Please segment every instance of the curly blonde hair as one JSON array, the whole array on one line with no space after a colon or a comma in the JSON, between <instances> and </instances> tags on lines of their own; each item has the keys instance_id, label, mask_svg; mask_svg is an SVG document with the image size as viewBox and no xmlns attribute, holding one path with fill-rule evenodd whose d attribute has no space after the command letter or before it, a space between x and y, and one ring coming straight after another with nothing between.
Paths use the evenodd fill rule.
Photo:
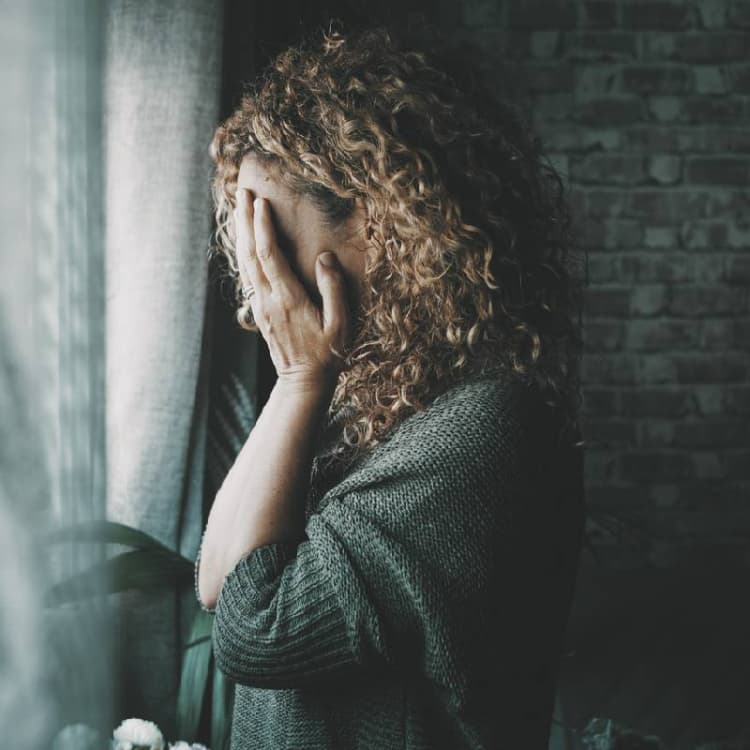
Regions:
<instances>
[{"instance_id":1,"label":"curly blonde hair","mask_svg":"<svg viewBox=\"0 0 750 750\"><path fill-rule=\"evenodd\" d=\"M277 56L255 82L248 85L235 112L217 128L209 151L217 167L212 188L216 212L216 249L226 254L241 304L233 235L232 212L240 162L250 152L276 170L290 186L315 198L333 225L353 211L357 197L365 203L368 250L361 307L329 411L348 406L340 438L339 455L376 445L403 417L423 408L436 393L473 372L536 381L547 395L546 399L566 411L569 434L576 434L579 381L581 285L567 266L572 243L571 223L561 178L543 154L540 143L509 103L496 100L483 90L474 70L441 68L436 45L431 53L401 43L395 30L380 26L348 34L333 25L317 31ZM241 306L236 317L243 329L257 330Z\"/></svg>"}]
</instances>

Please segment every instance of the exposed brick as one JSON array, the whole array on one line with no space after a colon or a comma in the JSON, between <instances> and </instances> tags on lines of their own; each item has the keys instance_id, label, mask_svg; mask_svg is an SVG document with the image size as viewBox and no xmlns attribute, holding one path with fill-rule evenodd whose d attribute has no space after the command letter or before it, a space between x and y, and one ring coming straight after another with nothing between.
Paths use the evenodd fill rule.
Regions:
<instances>
[{"instance_id":1,"label":"exposed brick","mask_svg":"<svg viewBox=\"0 0 750 750\"><path fill-rule=\"evenodd\" d=\"M536 98L533 113L535 123L539 121L548 121L555 122L563 120L570 120L574 102L572 93L568 92L562 92L558 93L545 93L539 94Z\"/></svg>"},{"instance_id":2,"label":"exposed brick","mask_svg":"<svg viewBox=\"0 0 750 750\"><path fill-rule=\"evenodd\" d=\"M714 384L698 384L691 387L695 408L696 415L706 417L710 417L724 414L724 409L722 403L722 387L718 387Z\"/></svg>"},{"instance_id":3,"label":"exposed brick","mask_svg":"<svg viewBox=\"0 0 750 750\"><path fill-rule=\"evenodd\" d=\"M575 3L513 0L507 5L509 25L500 23L501 9L477 0L465 12L470 23L485 23L486 29L473 28L469 34L482 38L489 65L506 68L509 83L497 83L498 94L518 90L527 118L542 140L546 154L566 181L578 247L586 251L582 375L585 396L581 405L587 454L587 500L615 507L643 509L646 527L682 537L683 556L691 537L738 539L737 530L720 515L732 508L750 523L749 434L737 425L750 423L750 159L750 64L749 3L730 0L582 0ZM659 553L665 561L671 553L666 538Z\"/></svg>"},{"instance_id":4,"label":"exposed brick","mask_svg":"<svg viewBox=\"0 0 750 750\"><path fill-rule=\"evenodd\" d=\"M735 344L735 322L733 318L727 317L728 318L706 319L702 321L700 329L700 339L698 342L698 348L705 350L725 350L733 348Z\"/></svg>"},{"instance_id":5,"label":"exposed brick","mask_svg":"<svg viewBox=\"0 0 750 750\"><path fill-rule=\"evenodd\" d=\"M695 90L696 94L722 94L726 93L728 89L726 80L723 69L719 67L710 65L702 65L698 66L693 66L693 71ZM735 91L737 87L733 85L732 87Z\"/></svg>"},{"instance_id":6,"label":"exposed brick","mask_svg":"<svg viewBox=\"0 0 750 750\"><path fill-rule=\"evenodd\" d=\"M707 32L692 32L668 33L645 32L641 38L643 60L659 59L684 62L716 64L723 62L746 62L750 48L750 42L746 33L734 31L721 31Z\"/></svg>"},{"instance_id":7,"label":"exposed brick","mask_svg":"<svg viewBox=\"0 0 750 750\"><path fill-rule=\"evenodd\" d=\"M628 32L610 31L572 31L564 33L563 42L563 53L568 59L575 60L590 61L594 60L601 61L634 59L636 55L636 37Z\"/></svg>"},{"instance_id":8,"label":"exposed brick","mask_svg":"<svg viewBox=\"0 0 750 750\"><path fill-rule=\"evenodd\" d=\"M641 355L637 360L636 367L638 375L638 382L646 384L657 384L668 383L672 384L676 383L677 371L674 360L675 354L650 353Z\"/></svg>"},{"instance_id":9,"label":"exposed brick","mask_svg":"<svg viewBox=\"0 0 750 750\"><path fill-rule=\"evenodd\" d=\"M638 448L668 448L674 446L674 439L675 429L673 420L658 420L650 419L639 423L638 436Z\"/></svg>"},{"instance_id":10,"label":"exposed brick","mask_svg":"<svg viewBox=\"0 0 750 750\"><path fill-rule=\"evenodd\" d=\"M726 74L729 79L729 88L735 93L750 93L750 65L741 65L739 66L733 66L728 69Z\"/></svg>"},{"instance_id":11,"label":"exposed brick","mask_svg":"<svg viewBox=\"0 0 750 750\"><path fill-rule=\"evenodd\" d=\"M742 449L728 453L723 456L723 460L726 476L732 479L750 479L750 450L746 449Z\"/></svg>"},{"instance_id":12,"label":"exposed brick","mask_svg":"<svg viewBox=\"0 0 750 750\"><path fill-rule=\"evenodd\" d=\"M613 351L621 350L624 337L624 321L614 321L586 321L583 328L583 337L585 349L590 352Z\"/></svg>"},{"instance_id":13,"label":"exposed brick","mask_svg":"<svg viewBox=\"0 0 750 750\"><path fill-rule=\"evenodd\" d=\"M625 317L630 311L630 289L618 287L590 287L585 291L584 313L587 317L604 316L616 316Z\"/></svg>"},{"instance_id":14,"label":"exposed brick","mask_svg":"<svg viewBox=\"0 0 750 750\"><path fill-rule=\"evenodd\" d=\"M679 495L679 486L673 483L665 484L651 483L648 489L648 496L652 505L657 508L673 508L677 506Z\"/></svg>"},{"instance_id":15,"label":"exposed brick","mask_svg":"<svg viewBox=\"0 0 750 750\"><path fill-rule=\"evenodd\" d=\"M737 248L746 249L750 248L750 224L742 224L731 222L728 227L728 234L727 243L730 248Z\"/></svg>"},{"instance_id":16,"label":"exposed brick","mask_svg":"<svg viewBox=\"0 0 750 750\"><path fill-rule=\"evenodd\" d=\"M675 516L668 511L661 521L653 516L653 512L647 516L649 522L647 533L658 536L666 534L668 530L677 537L694 540L692 544L692 557L686 550L685 559L695 559L696 549L699 542L706 545L710 555L715 559L717 554L714 550L717 544L727 545L729 539L745 540L745 546L750 530L750 518L746 512L736 511L731 513L726 511L722 512L710 499L709 493L693 484L691 489L700 497L703 506L711 509L704 511L693 511Z\"/></svg>"},{"instance_id":17,"label":"exposed brick","mask_svg":"<svg viewBox=\"0 0 750 750\"><path fill-rule=\"evenodd\" d=\"M590 445L586 443L585 463L586 475L587 480L598 481L610 481L615 477L617 465L617 456L615 451L600 446L596 443L592 441ZM587 492L587 500L589 500Z\"/></svg>"},{"instance_id":18,"label":"exposed brick","mask_svg":"<svg viewBox=\"0 0 750 750\"><path fill-rule=\"evenodd\" d=\"M697 5L701 26L707 29L722 29L726 24L726 4L724 0L698 0Z\"/></svg>"},{"instance_id":19,"label":"exposed brick","mask_svg":"<svg viewBox=\"0 0 750 750\"><path fill-rule=\"evenodd\" d=\"M691 259L692 269L692 279L695 283L705 285L718 284L723 281L725 270L724 256L720 254L694 254Z\"/></svg>"},{"instance_id":20,"label":"exposed brick","mask_svg":"<svg viewBox=\"0 0 750 750\"><path fill-rule=\"evenodd\" d=\"M630 320L625 333L625 349L632 350L658 351L673 349L689 349L698 346L700 337L700 328L695 322L675 320L659 319L661 320Z\"/></svg>"},{"instance_id":21,"label":"exposed brick","mask_svg":"<svg viewBox=\"0 0 750 750\"><path fill-rule=\"evenodd\" d=\"M681 175L681 160L679 156L662 154L651 157L648 162L648 175L655 181L660 184L674 184L680 181Z\"/></svg>"},{"instance_id":22,"label":"exposed brick","mask_svg":"<svg viewBox=\"0 0 750 750\"><path fill-rule=\"evenodd\" d=\"M634 218L651 223L676 223L693 218L705 216L708 212L709 206L709 196L697 191L657 190L634 190L629 193L622 214L629 218Z\"/></svg>"},{"instance_id":23,"label":"exposed brick","mask_svg":"<svg viewBox=\"0 0 750 750\"><path fill-rule=\"evenodd\" d=\"M742 312L746 305L746 295L745 290L726 286L718 287L714 285L706 286L695 285L681 285L673 288L669 305L669 312L674 315L689 317L698 317L706 315L733 315Z\"/></svg>"},{"instance_id":24,"label":"exposed brick","mask_svg":"<svg viewBox=\"0 0 750 750\"><path fill-rule=\"evenodd\" d=\"M543 125L540 130L545 143L550 150L563 150L567 152L583 151L587 152L598 149L609 150L616 150L621 144L621 134L619 130L590 128L554 123Z\"/></svg>"},{"instance_id":25,"label":"exposed brick","mask_svg":"<svg viewBox=\"0 0 750 750\"><path fill-rule=\"evenodd\" d=\"M714 451L701 451L693 450L691 453L693 458L694 464L695 475L697 479L721 479L727 476L727 470L721 456Z\"/></svg>"},{"instance_id":26,"label":"exposed brick","mask_svg":"<svg viewBox=\"0 0 750 750\"><path fill-rule=\"evenodd\" d=\"M675 443L679 447L705 449L706 448L726 448L735 445L750 444L747 420L721 418L719 419L681 420L675 424Z\"/></svg>"},{"instance_id":27,"label":"exposed brick","mask_svg":"<svg viewBox=\"0 0 750 750\"><path fill-rule=\"evenodd\" d=\"M741 349L746 351L750 350L750 316L744 315L733 320L734 333L733 342L734 348ZM750 303L748 307L750 310Z\"/></svg>"},{"instance_id":28,"label":"exposed brick","mask_svg":"<svg viewBox=\"0 0 750 750\"><path fill-rule=\"evenodd\" d=\"M647 284L643 284L637 286L632 289L630 297L630 314L636 316L652 316L657 315L665 311L669 303L669 295L670 289L667 285Z\"/></svg>"},{"instance_id":29,"label":"exposed brick","mask_svg":"<svg viewBox=\"0 0 750 750\"><path fill-rule=\"evenodd\" d=\"M705 127L699 128L684 125L679 122L666 123L654 122L633 125L623 133L618 147L625 151L642 151L648 153L662 152L682 154L686 152L696 153L750 153L750 129L735 128L736 121L729 121L726 126L713 127L713 123L706 122ZM673 121L686 117L679 97L666 97L674 102L676 109L670 116ZM657 97L652 97L652 106Z\"/></svg>"},{"instance_id":30,"label":"exposed brick","mask_svg":"<svg viewBox=\"0 0 750 750\"><path fill-rule=\"evenodd\" d=\"M679 139L683 148L695 151L711 151L719 153L725 152L750 153L750 129L744 128L719 128L711 129L707 127L700 130L691 129L688 133L681 133Z\"/></svg>"},{"instance_id":31,"label":"exposed brick","mask_svg":"<svg viewBox=\"0 0 750 750\"><path fill-rule=\"evenodd\" d=\"M557 30L531 31L529 43L531 55L536 58L552 58L556 56L560 53L561 43L561 33Z\"/></svg>"},{"instance_id":32,"label":"exposed brick","mask_svg":"<svg viewBox=\"0 0 750 750\"><path fill-rule=\"evenodd\" d=\"M623 414L634 418L647 417L664 417L679 418L691 412L691 398L689 392L683 389L677 389L669 387L639 387L635 389L624 389L621 394L621 409Z\"/></svg>"},{"instance_id":33,"label":"exposed brick","mask_svg":"<svg viewBox=\"0 0 750 750\"><path fill-rule=\"evenodd\" d=\"M727 414L750 415L750 385L744 384L742 385L730 385L726 386L721 389L722 401L723 408Z\"/></svg>"},{"instance_id":34,"label":"exposed brick","mask_svg":"<svg viewBox=\"0 0 750 750\"><path fill-rule=\"evenodd\" d=\"M580 27L599 28L611 28L617 26L618 22L618 10L617 3L608 1L598 0L587 2L581 2L581 15L579 21Z\"/></svg>"},{"instance_id":35,"label":"exposed brick","mask_svg":"<svg viewBox=\"0 0 750 750\"><path fill-rule=\"evenodd\" d=\"M587 252L586 257L588 266L589 282L591 284L611 283L620 280L619 256L609 253L594 251L596 252Z\"/></svg>"},{"instance_id":36,"label":"exposed brick","mask_svg":"<svg viewBox=\"0 0 750 750\"><path fill-rule=\"evenodd\" d=\"M699 184L742 185L750 184L750 160L734 157L694 157L686 159L686 181Z\"/></svg>"},{"instance_id":37,"label":"exposed brick","mask_svg":"<svg viewBox=\"0 0 750 750\"><path fill-rule=\"evenodd\" d=\"M578 20L577 5L563 0L512 0L508 4L508 22L511 27L537 29L544 28L559 29L575 27Z\"/></svg>"},{"instance_id":38,"label":"exposed brick","mask_svg":"<svg viewBox=\"0 0 750 750\"><path fill-rule=\"evenodd\" d=\"M723 248L727 245L728 229L726 222L704 221L686 221L682 226L680 235L682 246L688 249L719 249Z\"/></svg>"},{"instance_id":39,"label":"exposed brick","mask_svg":"<svg viewBox=\"0 0 750 750\"><path fill-rule=\"evenodd\" d=\"M536 63L527 67L524 72L525 84L531 92L557 92L572 89L574 81L573 68L569 65L559 63Z\"/></svg>"},{"instance_id":40,"label":"exposed brick","mask_svg":"<svg viewBox=\"0 0 750 750\"><path fill-rule=\"evenodd\" d=\"M581 358L581 377L584 382L600 385L610 385L633 384L637 383L636 366L636 361L632 353L610 353L604 354L584 352Z\"/></svg>"},{"instance_id":41,"label":"exposed brick","mask_svg":"<svg viewBox=\"0 0 750 750\"><path fill-rule=\"evenodd\" d=\"M571 115L572 119L576 122L589 125L596 125L600 127L611 127L628 125L645 118L645 104L643 100L637 97L604 97L583 102L576 106Z\"/></svg>"},{"instance_id":42,"label":"exposed brick","mask_svg":"<svg viewBox=\"0 0 750 750\"><path fill-rule=\"evenodd\" d=\"M610 250L621 249L630 249L639 247L643 241L643 227L640 223L629 220L605 219L596 220L592 219L582 228L583 232L581 237L581 241L584 247L592 249L606 249Z\"/></svg>"},{"instance_id":43,"label":"exposed brick","mask_svg":"<svg viewBox=\"0 0 750 750\"><path fill-rule=\"evenodd\" d=\"M692 279L692 274L685 255L676 253L671 254L657 253L655 254L630 254L621 258L619 263L620 281L633 283L680 282Z\"/></svg>"},{"instance_id":44,"label":"exposed brick","mask_svg":"<svg viewBox=\"0 0 750 750\"><path fill-rule=\"evenodd\" d=\"M579 182L594 184L619 184L623 185L636 184L644 180L644 169L643 160L631 156L603 154L591 154L587 156L572 158L570 162L570 177Z\"/></svg>"},{"instance_id":45,"label":"exposed brick","mask_svg":"<svg viewBox=\"0 0 750 750\"><path fill-rule=\"evenodd\" d=\"M750 283L750 256L744 255L738 255L727 257L725 265L725 269L723 277L728 283L735 284L746 284ZM738 312L746 308L738 307Z\"/></svg>"},{"instance_id":46,"label":"exposed brick","mask_svg":"<svg viewBox=\"0 0 750 750\"><path fill-rule=\"evenodd\" d=\"M728 4L728 26L735 28L739 28L750 29L750 6L746 0L734 0Z\"/></svg>"},{"instance_id":47,"label":"exposed brick","mask_svg":"<svg viewBox=\"0 0 750 750\"><path fill-rule=\"evenodd\" d=\"M645 226L644 242L645 246L650 249L658 249L673 248L678 246L678 228L675 226Z\"/></svg>"},{"instance_id":48,"label":"exposed brick","mask_svg":"<svg viewBox=\"0 0 750 750\"><path fill-rule=\"evenodd\" d=\"M606 189L589 189L584 192L585 198L586 219L593 221L604 220L622 215L626 204L627 194L620 189L616 190Z\"/></svg>"},{"instance_id":49,"label":"exposed brick","mask_svg":"<svg viewBox=\"0 0 750 750\"><path fill-rule=\"evenodd\" d=\"M693 467L691 457L685 453L644 451L632 451L621 454L621 469L623 478L639 481L663 481L673 479L689 478L693 476Z\"/></svg>"},{"instance_id":50,"label":"exposed brick","mask_svg":"<svg viewBox=\"0 0 750 750\"><path fill-rule=\"evenodd\" d=\"M743 114L742 102L737 100L712 97L687 97L682 103L680 120L689 123L713 125L717 123L726 123L736 125L740 120Z\"/></svg>"},{"instance_id":51,"label":"exposed brick","mask_svg":"<svg viewBox=\"0 0 750 750\"><path fill-rule=\"evenodd\" d=\"M675 353L672 357L677 379L679 383L709 383L736 382L746 380L748 373L748 359L746 355L736 352L725 352L721 353L695 353L691 354Z\"/></svg>"},{"instance_id":52,"label":"exposed brick","mask_svg":"<svg viewBox=\"0 0 750 750\"><path fill-rule=\"evenodd\" d=\"M625 67L622 72L622 82L624 91L645 94L675 94L684 93L692 90L694 84L692 71L688 68L658 65L636 65Z\"/></svg>"},{"instance_id":53,"label":"exposed brick","mask_svg":"<svg viewBox=\"0 0 750 750\"><path fill-rule=\"evenodd\" d=\"M680 151L677 134L673 128L650 123L646 125L635 125L627 130L623 135L620 146L624 151L633 152L645 152L649 154L657 152L673 152Z\"/></svg>"},{"instance_id":54,"label":"exposed brick","mask_svg":"<svg viewBox=\"0 0 750 750\"><path fill-rule=\"evenodd\" d=\"M621 64L600 62L595 64L576 65L576 72L575 93L578 101L583 101L617 93L622 88L621 81Z\"/></svg>"},{"instance_id":55,"label":"exposed brick","mask_svg":"<svg viewBox=\"0 0 750 750\"><path fill-rule=\"evenodd\" d=\"M684 118L683 109L683 99L676 96L654 96L649 99L648 106L650 115L656 120L661 123L670 122L674 122Z\"/></svg>"},{"instance_id":56,"label":"exposed brick","mask_svg":"<svg viewBox=\"0 0 750 750\"><path fill-rule=\"evenodd\" d=\"M682 29L696 25L697 17L692 6L682 2L668 2L660 0L640 0L638 1L624 3L622 7L622 22L623 26L635 29Z\"/></svg>"}]
</instances>

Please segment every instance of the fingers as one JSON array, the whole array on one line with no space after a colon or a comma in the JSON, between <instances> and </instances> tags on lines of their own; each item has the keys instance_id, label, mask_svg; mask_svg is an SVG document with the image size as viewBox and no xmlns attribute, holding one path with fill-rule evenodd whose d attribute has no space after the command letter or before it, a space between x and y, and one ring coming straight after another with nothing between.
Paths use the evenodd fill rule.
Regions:
<instances>
[{"instance_id":1,"label":"fingers","mask_svg":"<svg viewBox=\"0 0 750 750\"><path fill-rule=\"evenodd\" d=\"M252 286L256 291L256 295L264 293L268 287L268 281L264 275L256 255L255 241L253 229L254 217L254 211L250 193L247 189L238 187L236 193L236 207L234 212L236 232L236 251L238 267L243 287Z\"/></svg>"},{"instance_id":2,"label":"fingers","mask_svg":"<svg viewBox=\"0 0 750 750\"><path fill-rule=\"evenodd\" d=\"M269 204L267 200L257 197L254 202L254 227L256 255L263 273L270 286L279 297L292 303L302 300L306 295L304 288L289 264L279 246L274 228Z\"/></svg>"},{"instance_id":3,"label":"fingers","mask_svg":"<svg viewBox=\"0 0 750 750\"><path fill-rule=\"evenodd\" d=\"M333 339L338 338L337 333L343 333L346 339L349 318L346 295L345 279L341 272L335 255L330 252L320 253L316 260L316 277L323 304L323 329L328 336Z\"/></svg>"}]
</instances>

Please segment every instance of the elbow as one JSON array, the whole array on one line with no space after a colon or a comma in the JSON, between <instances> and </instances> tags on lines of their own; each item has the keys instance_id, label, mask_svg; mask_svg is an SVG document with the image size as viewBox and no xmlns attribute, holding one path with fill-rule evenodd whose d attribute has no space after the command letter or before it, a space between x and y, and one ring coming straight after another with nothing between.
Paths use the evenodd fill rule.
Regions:
<instances>
[{"instance_id":1,"label":"elbow","mask_svg":"<svg viewBox=\"0 0 750 750\"><path fill-rule=\"evenodd\" d=\"M199 582L198 594L199 598L199 603L204 610L214 611L217 604L217 597L213 594L208 594Z\"/></svg>"},{"instance_id":2,"label":"elbow","mask_svg":"<svg viewBox=\"0 0 750 750\"><path fill-rule=\"evenodd\" d=\"M210 561L205 560L203 550L200 551L195 564L195 589L197 598L200 605L204 610L214 611L216 607L219 595L219 591L216 587L208 574L210 571Z\"/></svg>"}]
</instances>

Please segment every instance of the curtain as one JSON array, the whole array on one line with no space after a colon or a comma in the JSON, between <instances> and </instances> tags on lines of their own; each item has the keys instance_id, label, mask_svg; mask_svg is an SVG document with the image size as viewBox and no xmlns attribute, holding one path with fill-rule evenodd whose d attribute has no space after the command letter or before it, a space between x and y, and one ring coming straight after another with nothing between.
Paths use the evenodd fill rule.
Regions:
<instances>
[{"instance_id":1,"label":"curtain","mask_svg":"<svg viewBox=\"0 0 750 750\"><path fill-rule=\"evenodd\" d=\"M223 5L215 0L110 0L105 19L106 56L104 90L106 149L106 248L107 518L139 528L188 557L194 556L201 536L210 350L207 298L207 252L211 229L209 144L220 113ZM121 594L118 631L118 684L123 692L119 705L124 714L154 720L168 736L174 737L173 713L179 681L181 642L186 640L192 606L192 590L179 597L129 592Z\"/></svg>"},{"instance_id":2,"label":"curtain","mask_svg":"<svg viewBox=\"0 0 750 750\"><path fill-rule=\"evenodd\" d=\"M91 520L104 512L104 334L101 89L101 7L95 0L31 0L2 4L2 60L0 137L2 141L0 256L2 263L2 294L0 298L0 582L0 734L22 750L44 747L61 722L77 712L93 724L109 721L111 675L107 611L102 601L45 608L44 591L52 584L104 557L104 548L90 545L47 545L42 534L62 524Z\"/></svg>"}]
</instances>

